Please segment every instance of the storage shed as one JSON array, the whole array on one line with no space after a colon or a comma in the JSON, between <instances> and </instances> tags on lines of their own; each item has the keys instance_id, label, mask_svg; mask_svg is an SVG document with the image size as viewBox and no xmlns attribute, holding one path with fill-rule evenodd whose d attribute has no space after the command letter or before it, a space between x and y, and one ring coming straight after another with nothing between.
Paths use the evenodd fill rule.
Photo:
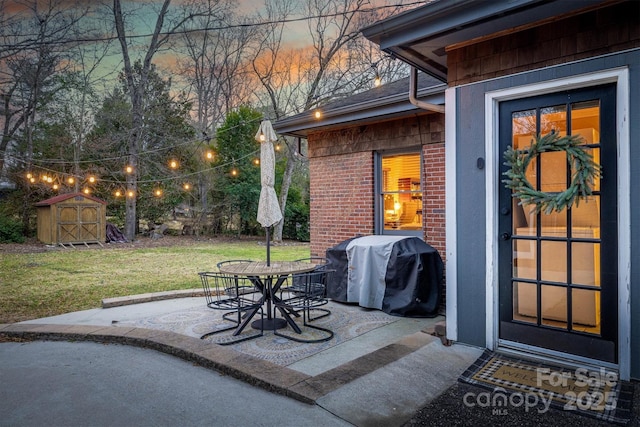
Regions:
<instances>
[{"instance_id":1,"label":"storage shed","mask_svg":"<svg viewBox=\"0 0 640 427\"><path fill-rule=\"evenodd\" d=\"M105 240L106 228L106 208L107 202L92 196L80 193L70 193L59 195L36 203L37 211L37 234L38 240L46 244L55 244L66 245L96 243L102 244Z\"/></svg>"}]
</instances>

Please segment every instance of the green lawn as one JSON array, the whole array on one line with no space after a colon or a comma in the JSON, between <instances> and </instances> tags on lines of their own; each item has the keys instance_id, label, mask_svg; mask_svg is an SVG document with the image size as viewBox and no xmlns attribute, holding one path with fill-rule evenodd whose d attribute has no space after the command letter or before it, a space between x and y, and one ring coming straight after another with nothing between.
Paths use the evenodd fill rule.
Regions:
<instances>
[{"instance_id":1,"label":"green lawn","mask_svg":"<svg viewBox=\"0 0 640 427\"><path fill-rule=\"evenodd\" d=\"M19 254L11 253L0 253L0 323L8 323L92 308L100 307L101 300L105 298L171 290L200 288L198 272L214 270L217 262L229 259L266 260L266 248L255 241L245 242L222 242L214 241L153 248L104 248L53 250L48 252ZM309 257L309 244L271 246L271 260L290 260Z\"/></svg>"}]
</instances>

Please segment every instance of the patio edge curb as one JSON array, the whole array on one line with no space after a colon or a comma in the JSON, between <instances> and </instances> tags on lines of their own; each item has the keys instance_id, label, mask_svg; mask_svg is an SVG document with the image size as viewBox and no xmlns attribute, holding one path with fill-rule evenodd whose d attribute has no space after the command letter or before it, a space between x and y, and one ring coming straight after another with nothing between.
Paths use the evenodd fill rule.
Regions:
<instances>
[{"instance_id":1,"label":"patio edge curb","mask_svg":"<svg viewBox=\"0 0 640 427\"><path fill-rule=\"evenodd\" d=\"M13 341L63 341L76 342L81 341L127 345L154 350L194 363L202 367L215 370L247 383L277 394L283 395L308 404L315 404L315 397L311 394L295 390L294 387L310 378L309 376L255 357L236 352L232 349L206 343L198 339L170 332L131 327L22 323L18 324L0 324L0 342ZM248 372L240 367L252 366L252 372Z\"/></svg>"},{"instance_id":2,"label":"patio edge curb","mask_svg":"<svg viewBox=\"0 0 640 427\"><path fill-rule=\"evenodd\" d=\"M101 300L101 308L109 308L135 304L149 302L179 298L200 297L204 297L204 292L200 287L195 289L176 290L141 294L127 296L107 298Z\"/></svg>"}]
</instances>

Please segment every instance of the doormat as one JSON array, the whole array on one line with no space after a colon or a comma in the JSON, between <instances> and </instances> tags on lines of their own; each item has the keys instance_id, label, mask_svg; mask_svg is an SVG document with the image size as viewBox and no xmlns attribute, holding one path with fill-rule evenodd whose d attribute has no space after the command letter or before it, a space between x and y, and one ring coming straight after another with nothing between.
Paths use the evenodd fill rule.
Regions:
<instances>
[{"instance_id":1,"label":"doormat","mask_svg":"<svg viewBox=\"0 0 640 427\"><path fill-rule=\"evenodd\" d=\"M519 406L528 405L568 411L613 423L626 424L630 421L632 413L633 387L631 383L619 380L617 373L603 368L599 370L589 370L582 368L573 369L509 357L486 350L460 377L458 381L479 386L492 391L491 396L487 398L487 406L494 405L498 411L500 406L505 408L509 405Z\"/></svg>"}]
</instances>

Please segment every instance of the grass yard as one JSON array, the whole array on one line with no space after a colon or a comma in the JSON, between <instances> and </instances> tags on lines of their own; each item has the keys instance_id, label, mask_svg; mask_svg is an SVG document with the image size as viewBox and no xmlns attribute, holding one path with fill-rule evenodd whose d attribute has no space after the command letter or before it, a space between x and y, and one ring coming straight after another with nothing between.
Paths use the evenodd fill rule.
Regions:
<instances>
[{"instance_id":1,"label":"grass yard","mask_svg":"<svg viewBox=\"0 0 640 427\"><path fill-rule=\"evenodd\" d=\"M228 241L214 239L200 242L189 239L177 239L174 244L159 246L132 247L126 244L122 247L66 249L56 249L43 252L17 253L3 251L0 244L0 323L9 323L87 309L100 307L102 299L113 297L172 290L200 288L198 272L215 270L217 262L230 259L266 260L266 248L263 241ZM309 244L294 243L294 244L271 246L271 260L290 260L309 257Z\"/></svg>"}]
</instances>

